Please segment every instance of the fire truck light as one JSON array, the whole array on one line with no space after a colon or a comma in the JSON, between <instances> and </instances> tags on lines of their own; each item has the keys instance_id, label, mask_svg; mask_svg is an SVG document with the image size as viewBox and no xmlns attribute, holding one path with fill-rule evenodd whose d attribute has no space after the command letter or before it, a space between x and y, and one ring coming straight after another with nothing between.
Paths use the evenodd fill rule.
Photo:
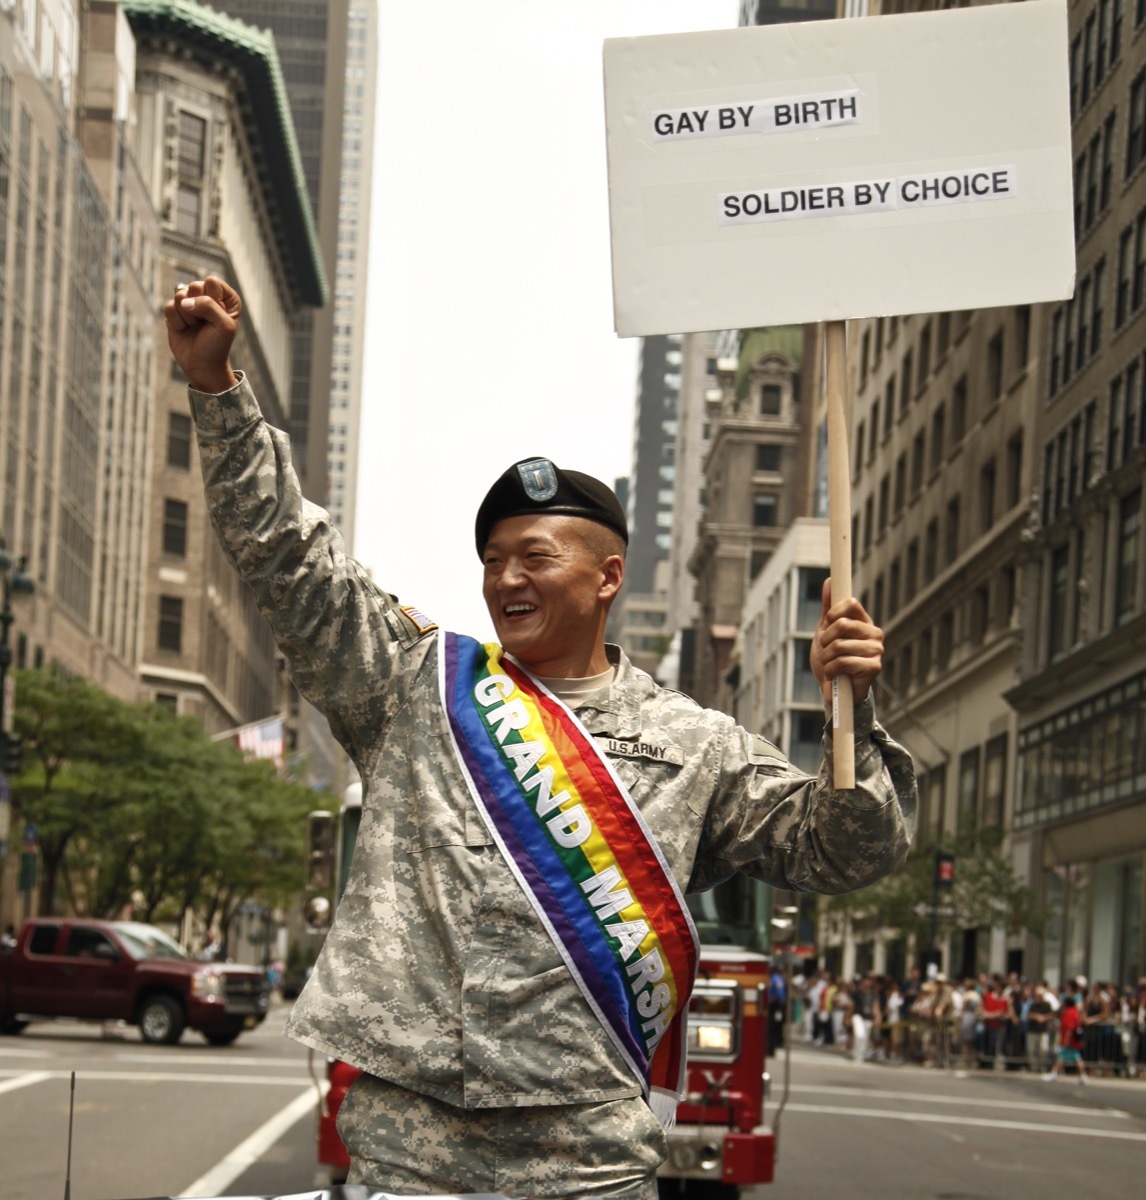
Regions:
<instances>
[{"instance_id":1,"label":"fire truck light","mask_svg":"<svg viewBox=\"0 0 1146 1200\"><path fill-rule=\"evenodd\" d=\"M732 1050L732 1031L730 1026L724 1025L719 1026L697 1025L695 1028L697 1049L727 1053Z\"/></svg>"}]
</instances>

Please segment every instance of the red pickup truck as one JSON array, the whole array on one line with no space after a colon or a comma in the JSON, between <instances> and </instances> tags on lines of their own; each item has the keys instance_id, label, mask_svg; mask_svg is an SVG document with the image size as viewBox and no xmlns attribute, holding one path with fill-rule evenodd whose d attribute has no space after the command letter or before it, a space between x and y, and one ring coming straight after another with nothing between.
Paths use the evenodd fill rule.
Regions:
<instances>
[{"instance_id":1,"label":"red pickup truck","mask_svg":"<svg viewBox=\"0 0 1146 1200\"><path fill-rule=\"evenodd\" d=\"M25 922L14 946L0 953L0 1033L19 1034L31 1018L50 1017L100 1021L121 1020L138 1026L145 1042L174 1044L188 1027L199 1032L213 1045L227 1045L265 1019L268 1008L268 990L263 973L254 967L193 960L175 940L153 926L137 922L62 918L39 918Z\"/></svg>"}]
</instances>

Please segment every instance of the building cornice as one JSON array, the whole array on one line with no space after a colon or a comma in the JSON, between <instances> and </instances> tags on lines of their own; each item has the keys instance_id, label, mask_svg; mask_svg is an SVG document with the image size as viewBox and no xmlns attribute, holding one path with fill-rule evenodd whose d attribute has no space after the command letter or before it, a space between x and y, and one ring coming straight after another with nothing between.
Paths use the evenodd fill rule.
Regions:
<instances>
[{"instance_id":1,"label":"building cornice","mask_svg":"<svg viewBox=\"0 0 1146 1200\"><path fill-rule=\"evenodd\" d=\"M322 308L329 300L329 292L282 72L273 35L190 0L123 0L122 6L140 49L191 57L208 71L228 73L236 94L238 112L253 151L254 163L276 231L284 263L301 304Z\"/></svg>"}]
</instances>

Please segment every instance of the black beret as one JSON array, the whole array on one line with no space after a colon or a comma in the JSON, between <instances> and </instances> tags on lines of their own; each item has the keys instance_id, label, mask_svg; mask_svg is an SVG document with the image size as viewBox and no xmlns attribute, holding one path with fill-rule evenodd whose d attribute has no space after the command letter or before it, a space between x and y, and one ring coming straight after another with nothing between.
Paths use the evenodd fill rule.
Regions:
<instances>
[{"instance_id":1,"label":"black beret","mask_svg":"<svg viewBox=\"0 0 1146 1200\"><path fill-rule=\"evenodd\" d=\"M612 489L592 476L577 471L563 470L546 458L536 457L519 461L505 471L490 488L478 509L475 525L475 538L478 554L482 555L495 523L509 517L539 513L578 516L600 523L616 532L628 544L628 531L625 513Z\"/></svg>"}]
</instances>

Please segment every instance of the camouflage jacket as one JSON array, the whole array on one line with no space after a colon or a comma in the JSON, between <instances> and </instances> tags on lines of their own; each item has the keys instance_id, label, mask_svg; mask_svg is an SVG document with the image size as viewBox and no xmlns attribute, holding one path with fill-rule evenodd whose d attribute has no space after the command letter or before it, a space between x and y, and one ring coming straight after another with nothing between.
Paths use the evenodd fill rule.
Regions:
<instances>
[{"instance_id":1,"label":"camouflage jacket","mask_svg":"<svg viewBox=\"0 0 1146 1200\"><path fill-rule=\"evenodd\" d=\"M310 980L295 1005L287 1031L293 1038L413 1090L468 1107L584 1102L639 1095L639 1087L589 1008L488 833L468 793L450 745L437 685L438 633L376 586L351 557L324 511L301 497L286 436L266 425L246 382L219 397L191 392L210 511L226 554L255 594L302 693L320 709L361 774L365 791L362 820L348 884ZM584 699L576 711L621 775L683 890L705 890L739 870L786 889L839 893L867 885L903 863L915 818L915 781L909 756L874 721L870 701L856 707L857 788L845 793L832 790L829 759L816 779L798 772L773 745L680 694L663 689L613 647L614 683Z\"/></svg>"}]
</instances>

